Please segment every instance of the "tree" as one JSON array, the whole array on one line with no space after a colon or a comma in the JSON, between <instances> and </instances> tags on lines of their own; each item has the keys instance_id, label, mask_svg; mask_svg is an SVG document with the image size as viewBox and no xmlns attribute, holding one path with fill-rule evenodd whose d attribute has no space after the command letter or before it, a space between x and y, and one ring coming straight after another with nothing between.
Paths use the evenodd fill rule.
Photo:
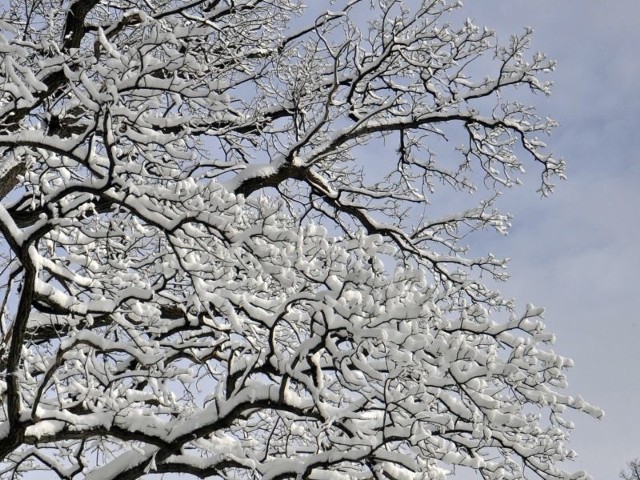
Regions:
<instances>
[{"instance_id":1,"label":"tree","mask_svg":"<svg viewBox=\"0 0 640 480\"><path fill-rule=\"evenodd\" d=\"M0 476L12 479L39 468L65 479L135 479L150 473L180 472L203 478L439 478L468 467L486 478L581 478L584 473L567 474L560 463L575 456L565 445L571 425L561 414L568 407L599 416L600 410L566 393L565 369L572 363L553 352L537 307L520 310L497 292L492 279L505 279L505 261L492 255L472 256L461 242L471 232L487 228L506 233L510 219L493 205L498 190L516 185L525 160L539 167L543 196L565 169L539 138L556 124L517 99L516 86L547 94L551 85L540 78L555 66L541 53L529 55L530 30L500 46L493 32L456 19L458 6L445 1L338 1L325 13L313 14L295 0L147 0L75 0L61 5L51 0L13 1L1 20L0 172L3 302L0 351ZM437 194L448 189L479 202L472 207L442 214Z\"/></svg>"},{"instance_id":2,"label":"tree","mask_svg":"<svg viewBox=\"0 0 640 480\"><path fill-rule=\"evenodd\" d=\"M640 480L640 459L636 459L631 461L627 465L627 469L620 471L620 478L624 480Z\"/></svg>"}]
</instances>

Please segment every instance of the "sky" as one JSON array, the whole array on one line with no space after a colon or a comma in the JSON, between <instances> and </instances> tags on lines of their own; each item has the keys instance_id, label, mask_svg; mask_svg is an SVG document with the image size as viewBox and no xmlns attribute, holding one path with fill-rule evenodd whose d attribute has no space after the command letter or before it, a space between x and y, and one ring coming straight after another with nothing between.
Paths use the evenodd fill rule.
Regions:
<instances>
[{"instance_id":1,"label":"sky","mask_svg":"<svg viewBox=\"0 0 640 480\"><path fill-rule=\"evenodd\" d=\"M640 456L640 314L637 276L640 271L640 259L637 242L640 237L640 165L637 144L637 116L640 111L640 57L637 50L637 35L640 30L640 2L636 0L466 0L463 12L477 23L495 29L504 40L524 26L534 27L533 49L543 51L559 63L551 78L555 84L551 97L536 99L539 110L560 121L548 142L552 150L560 154L568 162L568 180L560 183L554 195L542 200L535 192L537 173L524 177L524 187L504 194L500 205L514 215L513 227L507 238L492 238L496 252L512 258L509 268L512 278L500 289L523 305L529 302L546 307L546 325L558 338L554 350L575 360L575 367L569 371L569 390L604 409L606 418L599 421L585 415L572 416L575 424L571 445L580 455L572 467L586 470L597 480L615 479L628 461Z\"/></svg>"}]
</instances>

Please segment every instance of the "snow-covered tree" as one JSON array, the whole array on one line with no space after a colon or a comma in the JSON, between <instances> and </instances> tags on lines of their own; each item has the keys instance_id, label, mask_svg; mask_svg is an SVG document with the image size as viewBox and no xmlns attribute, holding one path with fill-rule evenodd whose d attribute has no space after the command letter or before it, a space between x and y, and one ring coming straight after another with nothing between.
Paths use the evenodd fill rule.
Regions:
<instances>
[{"instance_id":1,"label":"snow-covered tree","mask_svg":"<svg viewBox=\"0 0 640 480\"><path fill-rule=\"evenodd\" d=\"M566 473L562 462L575 456L566 443L572 424L561 415L567 407L600 416L599 410L565 392L567 359L553 353L537 307L517 307L496 292L494 279L505 279L505 261L493 255L473 256L462 241L471 231L488 228L505 234L510 219L493 206L498 190L516 185L526 163L541 173L541 193L547 195L565 167L540 140L555 124L521 101L518 87L547 95L550 84L540 78L555 66L543 54L527 52L531 31L499 44L494 33L460 18L459 6L444 0L340 0L305 8L298 0L13 0L0 20L0 230L2 237L0 364L0 478L15 478L39 468L62 479L136 479L152 473L182 472L199 478L430 479L471 470L488 479L581 478L584 473ZM476 203L457 212L440 196L448 191Z\"/></svg>"}]
</instances>

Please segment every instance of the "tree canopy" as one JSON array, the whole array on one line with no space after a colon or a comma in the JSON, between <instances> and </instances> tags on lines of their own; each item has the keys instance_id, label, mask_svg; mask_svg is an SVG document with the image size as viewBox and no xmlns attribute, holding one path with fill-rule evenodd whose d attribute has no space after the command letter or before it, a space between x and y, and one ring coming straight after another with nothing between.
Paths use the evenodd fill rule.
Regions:
<instances>
[{"instance_id":1,"label":"tree canopy","mask_svg":"<svg viewBox=\"0 0 640 480\"><path fill-rule=\"evenodd\" d=\"M571 423L562 416L567 407L600 417L601 411L566 391L565 370L572 362L555 353L536 306L519 307L498 293L494 280L506 279L505 260L490 254L472 255L464 243L466 235L484 228L506 233L511 218L493 205L499 190L517 185L527 163L538 172L543 196L564 173L564 162L550 153L542 139L556 123L528 106L517 87L548 95L551 84L543 78L555 65L544 54L528 52L530 29L500 44L494 32L460 19L460 5L447 1L333 1L318 12L295 0L69 0L15 0L0 18L0 231L2 238L0 361L0 478L15 478L39 468L62 479L136 479L152 473L187 473L199 478L436 479L471 469L487 479L581 478L586 474L565 472ZM477 203L456 212L437 202L443 190L463 195Z\"/></svg>"}]
</instances>

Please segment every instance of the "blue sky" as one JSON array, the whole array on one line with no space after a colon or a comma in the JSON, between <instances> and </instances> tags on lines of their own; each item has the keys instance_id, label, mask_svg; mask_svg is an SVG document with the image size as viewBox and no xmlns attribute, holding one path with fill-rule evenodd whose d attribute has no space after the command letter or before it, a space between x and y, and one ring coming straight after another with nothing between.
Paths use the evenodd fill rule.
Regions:
<instances>
[{"instance_id":1,"label":"blue sky","mask_svg":"<svg viewBox=\"0 0 640 480\"><path fill-rule=\"evenodd\" d=\"M576 365L569 373L570 390L605 409L606 416L601 422L582 415L574 417L576 425L571 446L580 453L574 467L588 470L595 479L615 479L626 462L640 455L640 441L637 434L640 423L640 321L638 306L637 275L640 270L637 242L640 237L640 160L637 147L637 116L640 111L640 57L637 52L637 34L640 29L640 3L636 0L618 0L607 2L600 0L467 0L463 14L495 29L502 39L526 25L534 28L534 49L543 51L558 61L558 67L552 78L555 84L552 97L538 99L539 109L560 121L561 126L554 131L548 144L568 161L568 180L560 184L552 198L540 199L535 194L537 175L532 171L522 188L504 195L500 204L515 215L511 235L496 241L495 251L512 258L510 269L512 277L502 290L523 304L529 302L546 307L547 327L558 335L555 350L575 360Z\"/></svg>"}]
</instances>

